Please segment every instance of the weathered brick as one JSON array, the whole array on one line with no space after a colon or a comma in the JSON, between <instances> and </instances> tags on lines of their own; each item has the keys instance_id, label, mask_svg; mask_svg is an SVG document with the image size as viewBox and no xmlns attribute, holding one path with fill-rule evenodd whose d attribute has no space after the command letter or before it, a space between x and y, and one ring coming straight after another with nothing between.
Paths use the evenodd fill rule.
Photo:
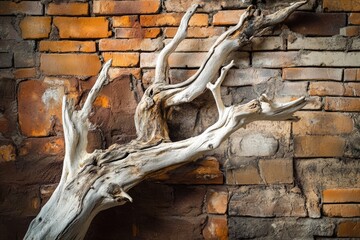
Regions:
<instances>
[{"instance_id":1,"label":"weathered brick","mask_svg":"<svg viewBox=\"0 0 360 240\"><path fill-rule=\"evenodd\" d=\"M360 81L360 69L345 69L344 72L344 81Z\"/></svg>"},{"instance_id":2,"label":"weathered brick","mask_svg":"<svg viewBox=\"0 0 360 240\"><path fill-rule=\"evenodd\" d=\"M135 25L139 25L139 20L137 15L130 15L128 16L114 16L112 19L112 26L115 27L131 28L137 26Z\"/></svg>"},{"instance_id":3,"label":"weathered brick","mask_svg":"<svg viewBox=\"0 0 360 240\"><path fill-rule=\"evenodd\" d=\"M345 91L344 85L342 83L334 82L311 82L309 86L309 94L313 96L340 96L344 95Z\"/></svg>"},{"instance_id":4,"label":"weathered brick","mask_svg":"<svg viewBox=\"0 0 360 240\"><path fill-rule=\"evenodd\" d=\"M296 115L301 119L293 124L293 135L331 135L348 134L352 132L354 125L352 120L350 116L341 113L321 112L298 112Z\"/></svg>"},{"instance_id":5,"label":"weathered brick","mask_svg":"<svg viewBox=\"0 0 360 240\"><path fill-rule=\"evenodd\" d=\"M324 204L323 207L323 213L325 216L332 217L359 217L360 215L360 204Z\"/></svg>"},{"instance_id":6,"label":"weathered brick","mask_svg":"<svg viewBox=\"0 0 360 240\"><path fill-rule=\"evenodd\" d=\"M100 0L102 1L94 1L93 6L93 12L98 15L114 15L137 14L143 14L154 13L158 12L159 9L161 5L161 1L159 0L154 0L126 1L106 1Z\"/></svg>"},{"instance_id":7,"label":"weathered brick","mask_svg":"<svg viewBox=\"0 0 360 240\"><path fill-rule=\"evenodd\" d=\"M345 147L345 139L341 137L335 136L294 136L294 155L297 157L339 157L343 156Z\"/></svg>"},{"instance_id":8,"label":"weathered brick","mask_svg":"<svg viewBox=\"0 0 360 240\"><path fill-rule=\"evenodd\" d=\"M340 28L345 27L346 25L346 13L323 13L301 12L296 12L291 14L289 18L284 22L292 31L308 36L331 36L339 34ZM328 27L323 27L326 22ZM306 21L302 20L306 18ZM311 24L307 23L311 22Z\"/></svg>"},{"instance_id":9,"label":"weathered brick","mask_svg":"<svg viewBox=\"0 0 360 240\"><path fill-rule=\"evenodd\" d=\"M325 110L334 111L346 111L351 112L355 111L360 111L360 98L349 98L331 97L326 97L325 100L325 107L324 105Z\"/></svg>"},{"instance_id":10,"label":"weathered brick","mask_svg":"<svg viewBox=\"0 0 360 240\"><path fill-rule=\"evenodd\" d=\"M115 31L115 37L118 38L157 38L160 34L161 31L160 28L116 28Z\"/></svg>"},{"instance_id":11,"label":"weathered brick","mask_svg":"<svg viewBox=\"0 0 360 240\"><path fill-rule=\"evenodd\" d=\"M289 191L284 187L268 187L264 188L252 187L241 187L233 192L229 202L229 215L236 216L270 217L288 216L287 217L293 216L304 217L306 216L305 203L304 197L300 194L293 191Z\"/></svg>"},{"instance_id":12,"label":"weathered brick","mask_svg":"<svg viewBox=\"0 0 360 240\"><path fill-rule=\"evenodd\" d=\"M141 26L147 27L160 26L179 26L183 14L177 13L161 13L163 14L151 15L141 15L140 18L140 22ZM209 19L207 14L194 14L190 20L189 22L189 26L193 27L197 27L208 26L208 23Z\"/></svg>"},{"instance_id":13,"label":"weathered brick","mask_svg":"<svg viewBox=\"0 0 360 240\"><path fill-rule=\"evenodd\" d=\"M358 38L354 38L353 40L352 38L350 49L353 50L360 50L360 39Z\"/></svg>"},{"instance_id":14,"label":"weathered brick","mask_svg":"<svg viewBox=\"0 0 360 240\"><path fill-rule=\"evenodd\" d=\"M205 226L203 230L203 236L205 240L211 240L215 239L220 240L227 240L228 238L228 232L227 217L225 216L209 216L209 217Z\"/></svg>"},{"instance_id":15,"label":"weathered brick","mask_svg":"<svg viewBox=\"0 0 360 240\"><path fill-rule=\"evenodd\" d=\"M2 52L6 53L11 51L12 50L15 43L15 41L11 40L0 40L0 52Z\"/></svg>"},{"instance_id":16,"label":"weathered brick","mask_svg":"<svg viewBox=\"0 0 360 240\"><path fill-rule=\"evenodd\" d=\"M344 221L339 224L337 230L337 236L340 237L360 237L360 222L358 221Z\"/></svg>"},{"instance_id":17,"label":"weathered brick","mask_svg":"<svg viewBox=\"0 0 360 240\"><path fill-rule=\"evenodd\" d=\"M294 182L293 181L293 164L292 159L273 159L269 160L260 160L259 162L259 166L260 174L264 182L268 184L290 183Z\"/></svg>"},{"instance_id":18,"label":"weathered brick","mask_svg":"<svg viewBox=\"0 0 360 240\"><path fill-rule=\"evenodd\" d=\"M271 37L257 37L252 40L251 50L255 51L264 50L284 50L285 48L285 43L282 37L273 37L269 36Z\"/></svg>"},{"instance_id":19,"label":"weathered brick","mask_svg":"<svg viewBox=\"0 0 360 240\"><path fill-rule=\"evenodd\" d=\"M360 83L345 83L344 86L345 87L345 91L344 96L354 96L359 97L360 95Z\"/></svg>"},{"instance_id":20,"label":"weathered brick","mask_svg":"<svg viewBox=\"0 0 360 240\"><path fill-rule=\"evenodd\" d=\"M15 15L19 14L34 15L42 15L42 11L43 7L42 3L39 1L23 1L19 2L5 1L1 1L0 4L0 15Z\"/></svg>"},{"instance_id":21,"label":"weathered brick","mask_svg":"<svg viewBox=\"0 0 360 240\"><path fill-rule=\"evenodd\" d=\"M283 79L286 80L330 80L341 81L342 79L342 75L343 71L342 69L328 68L284 68L283 71Z\"/></svg>"},{"instance_id":22,"label":"weathered brick","mask_svg":"<svg viewBox=\"0 0 360 240\"><path fill-rule=\"evenodd\" d=\"M360 11L360 1L358 0L340 0L342 1L334 0L324 0L323 3L323 7L325 11Z\"/></svg>"},{"instance_id":23,"label":"weathered brick","mask_svg":"<svg viewBox=\"0 0 360 240\"><path fill-rule=\"evenodd\" d=\"M49 35L51 28L51 17L37 17L27 16L20 22L20 26L23 40L24 39L34 39L47 38Z\"/></svg>"},{"instance_id":24,"label":"weathered brick","mask_svg":"<svg viewBox=\"0 0 360 240\"><path fill-rule=\"evenodd\" d=\"M253 60L252 62L254 67L266 67L271 68L282 67L305 66L344 66L357 66L357 61L360 57L360 52L326 52L328 51L321 52L317 51L305 52L298 51L300 52L288 51L290 52L255 52L253 55Z\"/></svg>"},{"instance_id":25,"label":"weathered brick","mask_svg":"<svg viewBox=\"0 0 360 240\"><path fill-rule=\"evenodd\" d=\"M99 47L100 51L151 51L155 51L160 50L163 46L161 39L101 39L99 42Z\"/></svg>"},{"instance_id":26,"label":"weathered brick","mask_svg":"<svg viewBox=\"0 0 360 240\"><path fill-rule=\"evenodd\" d=\"M233 69L228 72L227 76L222 85L223 86L239 86L254 85L262 83L267 81L271 79L272 78L280 77L281 75L281 70L273 69L251 68L247 68L245 69Z\"/></svg>"},{"instance_id":27,"label":"weathered brick","mask_svg":"<svg viewBox=\"0 0 360 240\"><path fill-rule=\"evenodd\" d=\"M331 37L303 38L298 38L293 41L289 41L288 43L288 47L286 47L290 50L302 49L317 50L345 50L347 45L347 39L339 36L340 37Z\"/></svg>"},{"instance_id":28,"label":"weathered brick","mask_svg":"<svg viewBox=\"0 0 360 240\"><path fill-rule=\"evenodd\" d=\"M136 79L140 79L141 77L141 72L140 68L115 68L111 67L108 72L110 79L113 79L122 75L133 75Z\"/></svg>"},{"instance_id":29,"label":"weathered brick","mask_svg":"<svg viewBox=\"0 0 360 240\"><path fill-rule=\"evenodd\" d=\"M348 18L349 24L360 24L360 13L351 13L349 16L349 20Z\"/></svg>"},{"instance_id":30,"label":"weathered brick","mask_svg":"<svg viewBox=\"0 0 360 240\"><path fill-rule=\"evenodd\" d=\"M323 192L323 200L321 200L325 203L351 203L360 202L360 188L338 188L336 189L325 189Z\"/></svg>"},{"instance_id":31,"label":"weathered brick","mask_svg":"<svg viewBox=\"0 0 360 240\"><path fill-rule=\"evenodd\" d=\"M22 39L15 27L16 26L12 23L16 20L15 19L14 17L0 17L1 26L0 31L0 39L4 40L7 39L11 39L22 40Z\"/></svg>"},{"instance_id":32,"label":"weathered brick","mask_svg":"<svg viewBox=\"0 0 360 240\"><path fill-rule=\"evenodd\" d=\"M13 54L9 53L0 53L0 67L3 68L12 67Z\"/></svg>"},{"instance_id":33,"label":"weathered brick","mask_svg":"<svg viewBox=\"0 0 360 240\"><path fill-rule=\"evenodd\" d=\"M92 76L97 75L101 67L101 63L98 56L95 54L42 54L40 60L40 70L46 75L71 75L88 76Z\"/></svg>"},{"instance_id":34,"label":"weathered brick","mask_svg":"<svg viewBox=\"0 0 360 240\"><path fill-rule=\"evenodd\" d=\"M207 213L220 214L225 214L227 210L228 200L229 195L227 191L223 191L215 189L211 189L207 191L206 199Z\"/></svg>"},{"instance_id":35,"label":"weathered brick","mask_svg":"<svg viewBox=\"0 0 360 240\"><path fill-rule=\"evenodd\" d=\"M139 61L139 53L125 53L127 52L122 53L116 52L117 53L107 52L102 54L104 58L104 61L107 61L111 59L113 60L112 65L112 66L123 67L134 67L138 65Z\"/></svg>"},{"instance_id":36,"label":"weathered brick","mask_svg":"<svg viewBox=\"0 0 360 240\"><path fill-rule=\"evenodd\" d=\"M89 7L88 3L71 2L68 2L64 3L49 3L46 10L47 15L54 15L81 16L88 15L89 11L88 9Z\"/></svg>"},{"instance_id":37,"label":"weathered brick","mask_svg":"<svg viewBox=\"0 0 360 240\"><path fill-rule=\"evenodd\" d=\"M235 169L227 170L226 173L226 183L230 185L241 185L258 184L262 184L263 182L259 173L259 171L257 167L250 165L246 166L243 166Z\"/></svg>"},{"instance_id":38,"label":"weathered brick","mask_svg":"<svg viewBox=\"0 0 360 240\"><path fill-rule=\"evenodd\" d=\"M176 49L176 51L181 52L199 52L203 51L207 52L211 47L216 40L217 38L215 37L211 37L213 38L199 39L184 39L179 45ZM166 44L168 44L171 40L172 39L167 39L163 42Z\"/></svg>"},{"instance_id":39,"label":"weathered brick","mask_svg":"<svg viewBox=\"0 0 360 240\"><path fill-rule=\"evenodd\" d=\"M16 159L16 151L15 147L11 144L7 145L1 145L0 148L0 163L4 162L15 161Z\"/></svg>"},{"instance_id":40,"label":"weathered brick","mask_svg":"<svg viewBox=\"0 0 360 240\"><path fill-rule=\"evenodd\" d=\"M292 82L288 81L284 81L278 88L276 91L276 95L279 96L292 96L292 97L296 96L301 97L305 95L307 95L307 89L308 83L304 81L294 81Z\"/></svg>"},{"instance_id":41,"label":"weathered brick","mask_svg":"<svg viewBox=\"0 0 360 240\"><path fill-rule=\"evenodd\" d=\"M246 11L244 10L224 10L222 11L218 11L213 17L213 25L235 25L239 22L241 15Z\"/></svg>"},{"instance_id":42,"label":"weathered brick","mask_svg":"<svg viewBox=\"0 0 360 240\"><path fill-rule=\"evenodd\" d=\"M189 27L187 31L187 37L192 38L205 38L214 36L218 36L225 32L225 27L213 27L209 26L211 27ZM166 37L170 38L174 37L178 28L172 27L167 27L166 29L165 27L164 33Z\"/></svg>"},{"instance_id":43,"label":"weathered brick","mask_svg":"<svg viewBox=\"0 0 360 240\"><path fill-rule=\"evenodd\" d=\"M221 9L222 2L220 1L214 1L198 0L192 1L194 0L186 0L182 1L174 0L168 0L164 2L165 4L165 8L167 12L186 12L186 11L191 5L196 3L200 5L199 6L196 11L199 12L211 12L216 11Z\"/></svg>"},{"instance_id":44,"label":"weathered brick","mask_svg":"<svg viewBox=\"0 0 360 240\"><path fill-rule=\"evenodd\" d=\"M348 27L344 27L340 29L340 35L348 37L352 37L360 35L360 26L346 26Z\"/></svg>"},{"instance_id":45,"label":"weathered brick","mask_svg":"<svg viewBox=\"0 0 360 240\"><path fill-rule=\"evenodd\" d=\"M39 51L48 52L94 52L96 51L96 47L95 42L87 41L52 41L44 40L40 42L39 47Z\"/></svg>"},{"instance_id":46,"label":"weathered brick","mask_svg":"<svg viewBox=\"0 0 360 240\"><path fill-rule=\"evenodd\" d=\"M111 35L111 31L108 30L108 26L109 24L108 20L104 17L81 17L77 18L69 17L54 17L53 24L58 28L59 32L60 38L102 38L107 37Z\"/></svg>"},{"instance_id":47,"label":"weathered brick","mask_svg":"<svg viewBox=\"0 0 360 240\"><path fill-rule=\"evenodd\" d=\"M195 74L197 70L191 69L192 70L186 69L170 69L169 73L170 77L170 83L174 84L177 83L182 82L189 78ZM143 84L144 84L148 86L153 80L155 75L155 69L144 69L143 71L142 80Z\"/></svg>"},{"instance_id":48,"label":"weathered brick","mask_svg":"<svg viewBox=\"0 0 360 240\"><path fill-rule=\"evenodd\" d=\"M19 68L21 69L16 69L14 72L14 77L17 79L21 79L32 78L36 77L36 68Z\"/></svg>"}]
</instances>

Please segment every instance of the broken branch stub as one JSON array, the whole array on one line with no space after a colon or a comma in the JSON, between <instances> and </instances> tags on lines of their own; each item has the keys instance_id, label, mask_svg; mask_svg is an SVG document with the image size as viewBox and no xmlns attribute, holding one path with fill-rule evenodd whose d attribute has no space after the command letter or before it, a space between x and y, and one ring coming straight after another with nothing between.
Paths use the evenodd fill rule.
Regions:
<instances>
[{"instance_id":1,"label":"broken branch stub","mask_svg":"<svg viewBox=\"0 0 360 240\"><path fill-rule=\"evenodd\" d=\"M96 150L91 153L86 153L87 135L90 125L88 118L91 111L92 104L101 89L108 81L107 73L111 62L105 64L95 84L91 90L81 110L76 110L71 101L64 98L63 105L63 120L65 143L65 149L64 165L60 182L52 196L29 226L25 239L83 239L92 220L97 213L105 209L124 204L133 200L126 192L145 179L157 172L168 168L173 168L198 159L202 154L219 146L231 133L253 121L260 120L287 120L293 118L293 113L302 108L306 103L305 98L300 98L294 101L283 104L274 103L264 96L245 104L234 105L226 107L221 100L220 86L230 68L233 67L233 62L222 68L228 55L248 43L254 35L261 33L263 29L276 24L282 21L306 1L301 1L268 16L255 14L254 7L249 7L241 17L238 24L221 35L210 49L206 58L197 72L187 80L182 83L172 85L167 83L168 73L168 59L171 54L185 37L189 20L198 6L194 4L183 17L178 32L174 38L160 53L156 66L155 81L147 88L138 105L134 116L137 135L136 139L127 144L121 145L115 144L104 150ZM206 89L210 89L214 97L219 113L219 118L215 123L198 136L176 142L171 141L167 124L168 109L172 106L190 102L203 93ZM222 67L221 74L217 79L218 73Z\"/></svg>"}]
</instances>

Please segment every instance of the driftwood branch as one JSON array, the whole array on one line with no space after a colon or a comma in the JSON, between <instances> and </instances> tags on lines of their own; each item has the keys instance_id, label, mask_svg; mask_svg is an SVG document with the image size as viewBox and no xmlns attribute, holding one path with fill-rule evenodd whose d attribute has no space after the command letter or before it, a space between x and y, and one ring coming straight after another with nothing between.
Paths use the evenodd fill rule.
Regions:
<instances>
[{"instance_id":1,"label":"driftwood branch","mask_svg":"<svg viewBox=\"0 0 360 240\"><path fill-rule=\"evenodd\" d=\"M187 25L198 5L193 5L183 17L178 32L172 41L162 50L157 61L155 79L152 85L147 88L138 105L134 116L137 135L136 139L125 145L114 144L105 150L96 150L91 153L86 153L87 136L90 125L88 118L94 101L103 86L108 83L107 74L111 61L105 64L95 84L91 90L84 104L80 110L76 110L73 103L64 98L63 105L63 120L65 143L66 150L61 181L50 199L30 225L25 239L83 239L92 220L97 213L105 209L124 204L133 200L126 192L145 179L162 170L194 161L206 152L219 146L231 133L253 121L260 120L286 120L293 119L293 113L301 108L306 104L306 100L302 98L283 104L274 103L264 96L245 104L234 105L226 107L222 101L220 91L221 84L230 68L234 66L233 62L223 67L225 61L230 53L245 45L256 35L261 34L264 29L282 21L296 9L307 1L301 1L268 16L264 16L255 11L254 7L249 7L240 18L239 23L221 35L210 49L206 59L194 76L182 83L172 85L167 83L168 73L168 59L170 55L186 36ZM219 112L219 118L215 123L198 136L176 142L171 141L167 124L168 111L170 107L191 101L204 92L208 88L212 92ZM222 69L219 78L218 72Z\"/></svg>"}]
</instances>

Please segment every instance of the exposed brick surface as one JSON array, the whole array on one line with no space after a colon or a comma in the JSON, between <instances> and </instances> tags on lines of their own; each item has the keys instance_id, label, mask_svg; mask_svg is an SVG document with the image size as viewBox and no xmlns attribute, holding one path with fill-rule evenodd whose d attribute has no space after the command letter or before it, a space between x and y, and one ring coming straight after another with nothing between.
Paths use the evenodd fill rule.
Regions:
<instances>
[{"instance_id":1,"label":"exposed brick surface","mask_svg":"<svg viewBox=\"0 0 360 240\"><path fill-rule=\"evenodd\" d=\"M344 80L347 81L360 81L360 69L345 69L344 72Z\"/></svg>"},{"instance_id":2,"label":"exposed brick surface","mask_svg":"<svg viewBox=\"0 0 360 240\"><path fill-rule=\"evenodd\" d=\"M341 137L335 136L296 136L294 139L294 155L297 157L339 157L343 156L345 147L345 139Z\"/></svg>"},{"instance_id":3,"label":"exposed brick surface","mask_svg":"<svg viewBox=\"0 0 360 240\"><path fill-rule=\"evenodd\" d=\"M346 111L353 112L360 111L360 98L350 98L330 97L326 97L325 100L325 110L334 111Z\"/></svg>"},{"instance_id":4,"label":"exposed brick surface","mask_svg":"<svg viewBox=\"0 0 360 240\"><path fill-rule=\"evenodd\" d=\"M0 15L24 14L31 15L42 15L42 12L43 6L40 1L22 1L18 2L6 1L1 1L0 4Z\"/></svg>"},{"instance_id":5,"label":"exposed brick surface","mask_svg":"<svg viewBox=\"0 0 360 240\"><path fill-rule=\"evenodd\" d=\"M176 51L183 52L199 52L203 51L207 52L209 50L216 40L216 37L211 37L213 38L201 39L184 39L179 45L176 49ZM167 44L172 40L170 39L166 39L164 43Z\"/></svg>"},{"instance_id":6,"label":"exposed brick surface","mask_svg":"<svg viewBox=\"0 0 360 240\"><path fill-rule=\"evenodd\" d=\"M348 42L346 38L342 37L314 37L312 38L309 37L305 38L297 38L296 40L288 42L288 49L291 50L299 49L320 50L345 50Z\"/></svg>"},{"instance_id":7,"label":"exposed brick surface","mask_svg":"<svg viewBox=\"0 0 360 240\"><path fill-rule=\"evenodd\" d=\"M220 214L225 214L227 210L228 200L228 192L214 189L210 189L207 194L206 196L207 206L207 213Z\"/></svg>"},{"instance_id":8,"label":"exposed brick surface","mask_svg":"<svg viewBox=\"0 0 360 240\"><path fill-rule=\"evenodd\" d=\"M103 53L104 62L105 61L107 61L111 59L113 60L112 65L112 66L125 67L134 67L138 65L139 61L139 53L110 53L106 52L108 53Z\"/></svg>"},{"instance_id":9,"label":"exposed brick surface","mask_svg":"<svg viewBox=\"0 0 360 240\"><path fill-rule=\"evenodd\" d=\"M42 54L40 60L40 70L46 75L70 75L89 76L97 75L101 67L101 64L98 56L94 54Z\"/></svg>"},{"instance_id":10,"label":"exposed brick surface","mask_svg":"<svg viewBox=\"0 0 360 240\"><path fill-rule=\"evenodd\" d=\"M259 162L259 166L260 174L265 183L270 184L288 183L292 183L293 181L293 166L292 159L275 159L271 160L260 160Z\"/></svg>"},{"instance_id":11,"label":"exposed brick surface","mask_svg":"<svg viewBox=\"0 0 360 240\"><path fill-rule=\"evenodd\" d=\"M79 18L63 17L55 17L53 21L54 25L59 29L60 38L103 38L107 37L111 35L108 28L109 23L107 19L103 17L83 17Z\"/></svg>"},{"instance_id":12,"label":"exposed brick surface","mask_svg":"<svg viewBox=\"0 0 360 240\"><path fill-rule=\"evenodd\" d=\"M350 24L360 24L360 13L352 13L350 14L348 19Z\"/></svg>"},{"instance_id":13,"label":"exposed brick surface","mask_svg":"<svg viewBox=\"0 0 360 240\"><path fill-rule=\"evenodd\" d=\"M340 35L342 35L348 37L352 37L360 35L360 26L346 26L348 27L341 28L340 31Z\"/></svg>"},{"instance_id":14,"label":"exposed brick surface","mask_svg":"<svg viewBox=\"0 0 360 240\"><path fill-rule=\"evenodd\" d=\"M247 166L241 167L237 169L228 170L226 173L226 183L230 185L244 185L255 184L259 184L263 183L258 170L255 166L249 165Z\"/></svg>"},{"instance_id":15,"label":"exposed brick surface","mask_svg":"<svg viewBox=\"0 0 360 240\"><path fill-rule=\"evenodd\" d=\"M47 6L46 13L49 15L58 15L77 16L81 16L88 15L89 11L89 4L87 3L72 2L68 3L51 3Z\"/></svg>"},{"instance_id":16,"label":"exposed brick surface","mask_svg":"<svg viewBox=\"0 0 360 240\"><path fill-rule=\"evenodd\" d=\"M228 238L228 231L227 220L226 216L210 216L204 229L203 232L204 239L209 240L214 239L223 240L227 240Z\"/></svg>"},{"instance_id":17,"label":"exposed brick surface","mask_svg":"<svg viewBox=\"0 0 360 240\"><path fill-rule=\"evenodd\" d=\"M162 13L164 14L150 15L144 15L140 16L140 24L145 27L162 26L179 26L181 19L183 14L173 13ZM208 15L206 14L194 14L190 20L189 22L189 26L195 27L195 26L199 27L200 26L207 26L208 24Z\"/></svg>"},{"instance_id":18,"label":"exposed brick surface","mask_svg":"<svg viewBox=\"0 0 360 240\"><path fill-rule=\"evenodd\" d=\"M323 213L325 216L334 217L356 217L360 216L360 204L324 204L323 207Z\"/></svg>"},{"instance_id":19,"label":"exposed brick surface","mask_svg":"<svg viewBox=\"0 0 360 240\"><path fill-rule=\"evenodd\" d=\"M16 150L14 146L10 144L11 145L4 145L0 146L0 163L12 161L15 161L16 159Z\"/></svg>"},{"instance_id":20,"label":"exposed brick surface","mask_svg":"<svg viewBox=\"0 0 360 240\"><path fill-rule=\"evenodd\" d=\"M360 222L352 221L345 221L340 223L337 229L337 236L340 237L360 237Z\"/></svg>"},{"instance_id":21,"label":"exposed brick surface","mask_svg":"<svg viewBox=\"0 0 360 240\"><path fill-rule=\"evenodd\" d=\"M114 16L112 19L112 23L113 27L120 27L129 28L133 27L137 24L139 23L138 20L138 16L136 15L130 15L128 16Z\"/></svg>"},{"instance_id":22,"label":"exposed brick surface","mask_svg":"<svg viewBox=\"0 0 360 240\"><path fill-rule=\"evenodd\" d=\"M11 67L12 65L12 63L13 55L8 53L0 53L0 67L4 68Z\"/></svg>"},{"instance_id":23,"label":"exposed brick surface","mask_svg":"<svg viewBox=\"0 0 360 240\"><path fill-rule=\"evenodd\" d=\"M95 14L102 15L112 15L135 14L139 14L154 13L158 12L159 8L160 8L161 2L160 0L151 0L129 1L110 1L96 0L93 4L93 11Z\"/></svg>"},{"instance_id":24,"label":"exposed brick surface","mask_svg":"<svg viewBox=\"0 0 360 240\"><path fill-rule=\"evenodd\" d=\"M21 21L20 25L22 36L25 39L33 39L46 38L49 36L51 28L50 23L51 25L51 18L49 17L35 17L27 16Z\"/></svg>"},{"instance_id":25,"label":"exposed brick surface","mask_svg":"<svg viewBox=\"0 0 360 240\"><path fill-rule=\"evenodd\" d=\"M220 11L216 13L213 17L213 25L235 25L239 22L241 15L246 11L242 10L228 10L224 11Z\"/></svg>"},{"instance_id":26,"label":"exposed brick surface","mask_svg":"<svg viewBox=\"0 0 360 240\"><path fill-rule=\"evenodd\" d=\"M187 32L187 36L191 38L204 38L214 36L218 36L225 32L225 28L223 27L189 27ZM164 31L165 36L171 38L175 36L177 29L178 28L170 27L166 27Z\"/></svg>"},{"instance_id":27,"label":"exposed brick surface","mask_svg":"<svg viewBox=\"0 0 360 240\"><path fill-rule=\"evenodd\" d=\"M39 47L39 51L48 52L94 52L96 51L96 47L95 42L87 41L52 41L44 40L40 42Z\"/></svg>"},{"instance_id":28,"label":"exposed brick surface","mask_svg":"<svg viewBox=\"0 0 360 240\"><path fill-rule=\"evenodd\" d=\"M135 39L101 39L99 43L99 49L102 51L140 51L138 50L145 51L155 51L160 49L164 46L163 45L162 41L159 39L142 39L139 38Z\"/></svg>"},{"instance_id":29,"label":"exposed brick surface","mask_svg":"<svg viewBox=\"0 0 360 240\"><path fill-rule=\"evenodd\" d=\"M360 11L360 1L358 0L344 0L340 1L334 0L324 0L323 3L323 7L325 10L326 11Z\"/></svg>"},{"instance_id":30,"label":"exposed brick surface","mask_svg":"<svg viewBox=\"0 0 360 240\"><path fill-rule=\"evenodd\" d=\"M343 203L360 202L360 188L351 188L345 189L340 188L336 189L327 189L323 191L323 202L326 203Z\"/></svg>"},{"instance_id":31,"label":"exposed brick surface","mask_svg":"<svg viewBox=\"0 0 360 240\"><path fill-rule=\"evenodd\" d=\"M330 68L287 68L283 69L283 79L286 80L330 80L341 81L342 79L343 70L342 69Z\"/></svg>"},{"instance_id":32,"label":"exposed brick surface","mask_svg":"<svg viewBox=\"0 0 360 240\"><path fill-rule=\"evenodd\" d=\"M32 78L36 77L36 69L34 68L18 68L20 69L16 69L14 73L14 77L17 79L21 79Z\"/></svg>"},{"instance_id":33,"label":"exposed brick surface","mask_svg":"<svg viewBox=\"0 0 360 240\"><path fill-rule=\"evenodd\" d=\"M159 28L135 28L137 29L131 28L119 28L115 29L115 37L118 38L155 38L159 36L161 31L161 29Z\"/></svg>"}]
</instances>

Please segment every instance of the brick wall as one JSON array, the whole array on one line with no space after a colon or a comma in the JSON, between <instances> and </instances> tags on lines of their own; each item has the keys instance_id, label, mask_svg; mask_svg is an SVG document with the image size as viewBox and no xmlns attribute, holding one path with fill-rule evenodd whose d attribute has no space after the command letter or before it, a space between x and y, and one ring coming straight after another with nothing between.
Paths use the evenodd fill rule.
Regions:
<instances>
[{"instance_id":1,"label":"brick wall","mask_svg":"<svg viewBox=\"0 0 360 240\"><path fill-rule=\"evenodd\" d=\"M297 122L256 122L232 135L221 147L199 161L142 184L130 191L135 203L102 212L96 217L87 236L88 239L302 239L357 238L360 234L360 0L312 0L267 36L255 38L253 44L231 55L238 67L231 70L222 90L223 98L226 104L240 103L258 97L262 92L283 102L304 95L312 101L297 114L301 119ZM154 64L158 52L174 35L184 12L195 0L79 1L0 1L0 10L0 232L3 239L21 239L30 221L49 197L59 180L64 151L61 117L61 99L64 94L70 95L80 105L90 89L101 66L108 59L113 58L113 65L110 71L112 81L96 100L92 120L98 127L89 134L89 150L106 147L116 142L123 143L135 138L133 119L136 101L131 89L132 78L141 79L146 88L154 75ZM206 1L190 22L188 37L170 58L172 83L182 81L193 74L217 36L236 23L250 1L213 1ZM170 123L173 140L195 136L216 120L216 109L209 93L192 103L175 108ZM267 12L281 7L279 3L291 2L268 0L257 3Z\"/></svg>"}]
</instances>

